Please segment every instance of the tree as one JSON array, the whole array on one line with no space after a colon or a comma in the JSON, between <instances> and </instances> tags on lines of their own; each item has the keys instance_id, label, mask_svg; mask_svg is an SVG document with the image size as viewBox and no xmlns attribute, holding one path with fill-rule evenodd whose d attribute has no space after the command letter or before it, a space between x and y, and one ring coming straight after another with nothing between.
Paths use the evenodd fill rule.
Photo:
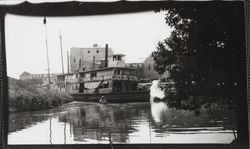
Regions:
<instances>
[{"instance_id":1,"label":"tree","mask_svg":"<svg viewBox=\"0 0 250 149\"><path fill-rule=\"evenodd\" d=\"M157 12L162 11L166 11L166 22L173 30L170 37L158 43L157 50L152 55L156 64L155 69L162 74L167 70L171 73L171 78L175 83L175 92L167 90L167 102L170 107L174 107L179 109L194 110L196 114L199 114L199 110L202 106L207 107L214 103L226 105L230 109L234 109L237 113L238 129L238 143L248 146L247 104L246 55L244 23L244 10L243 5L236 4L230 5L200 5L183 7L179 7L156 10Z\"/></svg>"}]
</instances>

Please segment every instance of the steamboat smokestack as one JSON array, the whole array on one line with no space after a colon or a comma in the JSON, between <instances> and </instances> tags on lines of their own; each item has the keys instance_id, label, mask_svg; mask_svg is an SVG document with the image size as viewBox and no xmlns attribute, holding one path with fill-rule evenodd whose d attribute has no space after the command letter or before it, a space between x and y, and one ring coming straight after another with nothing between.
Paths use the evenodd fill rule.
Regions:
<instances>
[{"instance_id":1,"label":"steamboat smokestack","mask_svg":"<svg viewBox=\"0 0 250 149\"><path fill-rule=\"evenodd\" d=\"M106 44L105 49L105 67L108 67L108 44Z\"/></svg>"},{"instance_id":2,"label":"steamboat smokestack","mask_svg":"<svg viewBox=\"0 0 250 149\"><path fill-rule=\"evenodd\" d=\"M93 56L93 66L92 68L94 71L95 67L95 56Z\"/></svg>"}]
</instances>

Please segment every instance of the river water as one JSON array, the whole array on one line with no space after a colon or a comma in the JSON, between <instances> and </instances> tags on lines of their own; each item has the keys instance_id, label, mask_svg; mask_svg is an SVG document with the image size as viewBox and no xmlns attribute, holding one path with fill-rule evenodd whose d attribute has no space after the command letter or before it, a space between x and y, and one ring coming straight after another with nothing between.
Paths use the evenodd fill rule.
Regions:
<instances>
[{"instance_id":1,"label":"river water","mask_svg":"<svg viewBox=\"0 0 250 149\"><path fill-rule=\"evenodd\" d=\"M9 117L9 127L8 144L72 144L113 143L198 143L229 143L237 137L237 133L235 130L235 121L231 112L226 112L223 110L203 110L199 116L195 116L194 112L171 109L163 102L155 103L152 102L136 103L108 104L104 105L96 103L84 102L72 102L55 109L41 111L31 112L11 113Z\"/></svg>"}]
</instances>

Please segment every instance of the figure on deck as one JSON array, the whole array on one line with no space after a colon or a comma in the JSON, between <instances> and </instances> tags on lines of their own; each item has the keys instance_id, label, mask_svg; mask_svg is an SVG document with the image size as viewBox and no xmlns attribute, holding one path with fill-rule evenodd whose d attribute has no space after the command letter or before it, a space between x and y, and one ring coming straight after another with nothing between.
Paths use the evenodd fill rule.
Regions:
<instances>
[{"instance_id":1,"label":"figure on deck","mask_svg":"<svg viewBox=\"0 0 250 149\"><path fill-rule=\"evenodd\" d=\"M100 104L106 104L107 102L106 98L105 98L103 95L99 101Z\"/></svg>"}]
</instances>

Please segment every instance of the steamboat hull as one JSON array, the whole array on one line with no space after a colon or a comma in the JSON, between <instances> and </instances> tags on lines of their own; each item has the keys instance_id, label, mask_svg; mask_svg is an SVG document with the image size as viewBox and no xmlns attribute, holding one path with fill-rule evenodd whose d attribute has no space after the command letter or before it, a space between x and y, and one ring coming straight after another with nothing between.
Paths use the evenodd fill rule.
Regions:
<instances>
[{"instance_id":1,"label":"steamboat hull","mask_svg":"<svg viewBox=\"0 0 250 149\"><path fill-rule=\"evenodd\" d=\"M150 92L148 91L144 91L142 92L138 92L120 93L112 93L94 94L87 94L79 93L71 94L72 98L73 96L74 101L91 102L99 102L100 98L103 96L105 97L109 104L110 103L117 103L134 102L149 102L150 100Z\"/></svg>"}]
</instances>

